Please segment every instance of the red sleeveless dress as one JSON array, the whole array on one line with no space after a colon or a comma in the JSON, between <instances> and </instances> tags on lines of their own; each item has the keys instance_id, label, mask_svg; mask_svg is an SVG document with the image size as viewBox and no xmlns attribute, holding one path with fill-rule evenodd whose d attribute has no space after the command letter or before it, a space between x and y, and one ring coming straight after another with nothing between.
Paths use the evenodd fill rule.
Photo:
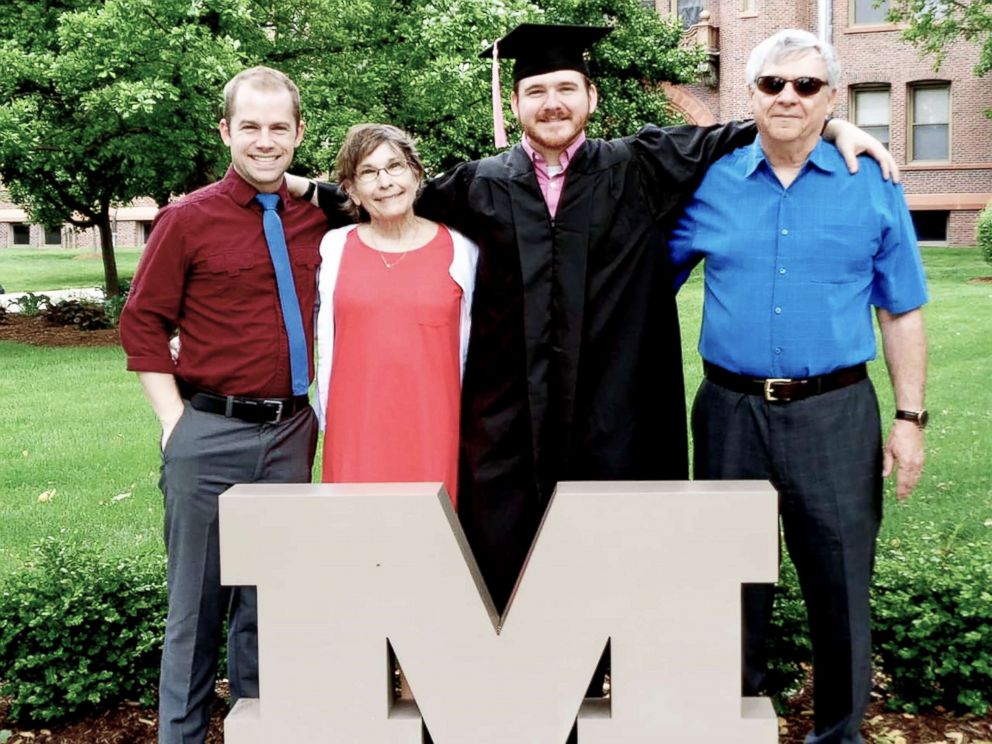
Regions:
<instances>
[{"instance_id":1,"label":"red sleeveless dress","mask_svg":"<svg viewBox=\"0 0 992 744\"><path fill-rule=\"evenodd\" d=\"M363 242L355 229L346 238L333 298L334 350L326 416L322 477L325 482L443 482L452 500L456 504L460 395L459 320L461 312L462 290L449 274L454 249L450 233L441 225L433 239L421 248L402 254L378 252Z\"/></svg>"}]
</instances>

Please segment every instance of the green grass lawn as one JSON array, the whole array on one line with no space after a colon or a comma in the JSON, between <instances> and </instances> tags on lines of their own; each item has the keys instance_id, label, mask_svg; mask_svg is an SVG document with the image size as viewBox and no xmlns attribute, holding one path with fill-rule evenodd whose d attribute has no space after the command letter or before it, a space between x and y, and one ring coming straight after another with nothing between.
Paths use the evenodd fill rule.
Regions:
<instances>
[{"instance_id":1,"label":"green grass lawn","mask_svg":"<svg viewBox=\"0 0 992 744\"><path fill-rule=\"evenodd\" d=\"M101 287L105 284L102 260L99 252L83 252L58 248L32 248L28 249L0 249L0 283L8 293L15 292L37 291L66 288ZM116 252L118 273L121 278L131 278L142 250L137 248L118 248Z\"/></svg>"},{"instance_id":2,"label":"green grass lawn","mask_svg":"<svg viewBox=\"0 0 992 744\"><path fill-rule=\"evenodd\" d=\"M43 349L0 341L0 580L30 555L30 546L42 536L63 531L112 554L161 549L162 498L158 488L158 426L134 375L125 371L123 353L118 349ZM988 381L992 331L992 284L966 284L968 278L992 273L975 249L930 249L925 251L932 300L926 311L931 352L928 405L933 415L927 435L928 463L921 484L908 502L899 505L889 495L883 540L940 540L950 544L967 539L987 544L992 557L992 468L988 463L992 438L992 387ZM680 295L688 400L699 384L701 368L695 350L698 333L702 280L698 271ZM892 414L891 394L883 362L871 365L886 422ZM38 500L45 492L55 492L51 500Z\"/></svg>"}]
</instances>

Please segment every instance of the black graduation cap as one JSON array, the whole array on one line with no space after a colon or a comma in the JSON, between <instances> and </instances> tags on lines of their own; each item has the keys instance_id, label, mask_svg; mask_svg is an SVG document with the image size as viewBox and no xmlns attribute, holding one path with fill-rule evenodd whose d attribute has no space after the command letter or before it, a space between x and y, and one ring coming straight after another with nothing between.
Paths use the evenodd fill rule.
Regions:
<instances>
[{"instance_id":1,"label":"black graduation cap","mask_svg":"<svg viewBox=\"0 0 992 744\"><path fill-rule=\"evenodd\" d=\"M584 52L613 30L609 27L526 23L519 25L495 44L486 49L479 57L484 58L494 57L494 51L498 51L498 58L515 59L513 75L514 83L526 77L558 70L576 70L588 76L588 69L584 60Z\"/></svg>"},{"instance_id":2,"label":"black graduation cap","mask_svg":"<svg viewBox=\"0 0 992 744\"><path fill-rule=\"evenodd\" d=\"M525 23L518 26L479 55L482 59L493 59L492 81L495 143L497 147L505 147L507 143L503 119L503 111L500 90L499 63L500 58L514 59L513 81L517 82L524 78L559 70L574 70L589 75L583 55L588 48L612 31L610 27Z\"/></svg>"}]
</instances>

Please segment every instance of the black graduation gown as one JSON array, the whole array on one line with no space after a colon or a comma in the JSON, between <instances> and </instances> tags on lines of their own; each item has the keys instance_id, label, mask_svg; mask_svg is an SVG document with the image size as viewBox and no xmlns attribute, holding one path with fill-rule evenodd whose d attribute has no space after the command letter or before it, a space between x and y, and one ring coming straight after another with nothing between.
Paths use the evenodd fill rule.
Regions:
<instances>
[{"instance_id":1,"label":"black graduation gown","mask_svg":"<svg viewBox=\"0 0 992 744\"><path fill-rule=\"evenodd\" d=\"M520 145L492 158L463 164L427 184L417 212L462 231L480 245L468 357L463 382L458 514L498 610L504 608L558 480L660 480L688 478L686 423L679 324L664 238L665 227L700 182L707 164L754 139L754 125L733 124L720 127L646 128L633 137L610 141L588 140L578 150L568 168L555 220L551 220L530 160Z\"/></svg>"}]
</instances>

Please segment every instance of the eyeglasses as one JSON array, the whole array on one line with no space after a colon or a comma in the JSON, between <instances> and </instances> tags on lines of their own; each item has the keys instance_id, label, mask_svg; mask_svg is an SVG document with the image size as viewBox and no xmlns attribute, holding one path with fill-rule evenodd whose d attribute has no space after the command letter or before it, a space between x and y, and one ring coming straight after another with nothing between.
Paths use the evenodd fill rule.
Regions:
<instances>
[{"instance_id":1,"label":"eyeglasses","mask_svg":"<svg viewBox=\"0 0 992 744\"><path fill-rule=\"evenodd\" d=\"M408 162L401 160L397 160L391 162L382 168L376 168L368 167L359 169L356 174L355 181L362 183L371 183L377 180L382 171L392 177L397 177L402 175L407 172L410 166Z\"/></svg>"},{"instance_id":2,"label":"eyeglasses","mask_svg":"<svg viewBox=\"0 0 992 744\"><path fill-rule=\"evenodd\" d=\"M777 95L783 91L787 83L791 83L796 94L802 97L810 97L817 94L828 82L814 77L799 77L791 80L777 76L760 76L755 81L755 85L759 91L768 95Z\"/></svg>"}]
</instances>

